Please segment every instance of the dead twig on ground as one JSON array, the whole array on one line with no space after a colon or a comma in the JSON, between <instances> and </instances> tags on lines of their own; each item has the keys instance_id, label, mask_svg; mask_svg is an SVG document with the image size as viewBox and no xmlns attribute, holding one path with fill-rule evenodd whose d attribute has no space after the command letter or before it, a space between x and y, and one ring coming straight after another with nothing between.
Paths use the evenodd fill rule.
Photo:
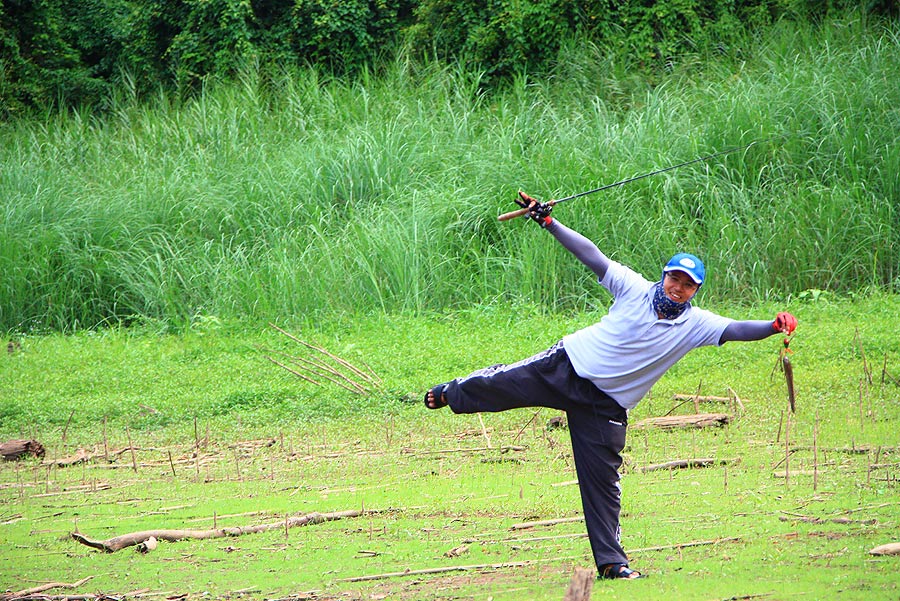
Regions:
<instances>
[{"instance_id":1,"label":"dead twig on ground","mask_svg":"<svg viewBox=\"0 0 900 601\"><path fill-rule=\"evenodd\" d=\"M779 520L784 522L791 521L797 521L805 523L809 523L820 524L825 523L846 524L851 525L855 524L864 525L873 525L877 524L877 520L873 518L860 520L840 517L834 518L822 518L783 511L781 512L785 515L779 516Z\"/></svg>"},{"instance_id":2,"label":"dead twig on ground","mask_svg":"<svg viewBox=\"0 0 900 601\"><path fill-rule=\"evenodd\" d=\"M667 545L630 549L625 550L628 556L634 554L644 552L650 552L673 549L689 548L690 547L715 545L723 543L738 542L742 540L740 537L727 537L725 538L679 543Z\"/></svg>"},{"instance_id":3,"label":"dead twig on ground","mask_svg":"<svg viewBox=\"0 0 900 601\"><path fill-rule=\"evenodd\" d=\"M581 556L575 557L563 557L490 564L480 564L409 570L349 578L340 579L341 582L360 582L421 575L431 575L457 571L477 571L527 567L549 562L559 562L576 559L580 560ZM718 539L699 541L626 550L626 554L630 555L643 552L649 552L672 549L676 549L741 541L740 537L730 537Z\"/></svg>"},{"instance_id":4,"label":"dead twig on ground","mask_svg":"<svg viewBox=\"0 0 900 601\"><path fill-rule=\"evenodd\" d=\"M239 527L230 527L205 530L154 530L131 533L100 541L90 539L78 532L71 533L73 539L87 546L110 553L132 546L141 544L152 537L162 541L173 542L188 539L203 539L222 538L315 524L342 519L374 514L381 511L369 510L349 510L329 513L312 513L272 523Z\"/></svg>"},{"instance_id":5,"label":"dead twig on ground","mask_svg":"<svg viewBox=\"0 0 900 601\"><path fill-rule=\"evenodd\" d=\"M77 588L93 578L93 576L89 576L73 583L53 582L44 584L39 586L10 593L0 594L0 600L6 601L38 594L56 588L68 588L72 589Z\"/></svg>"},{"instance_id":6,"label":"dead twig on ground","mask_svg":"<svg viewBox=\"0 0 900 601\"><path fill-rule=\"evenodd\" d=\"M584 521L584 516L576 516L578 517L561 518L546 520L518 523L511 525L509 530L517 530L528 529L541 526L550 526L567 523L579 522Z\"/></svg>"},{"instance_id":7,"label":"dead twig on ground","mask_svg":"<svg viewBox=\"0 0 900 601\"><path fill-rule=\"evenodd\" d=\"M887 354L885 354L884 363L882 371L881 384L884 385L886 377L897 386L900 387L900 381L890 373L887 369Z\"/></svg>"},{"instance_id":8,"label":"dead twig on ground","mask_svg":"<svg viewBox=\"0 0 900 601\"><path fill-rule=\"evenodd\" d=\"M723 459L702 458L698 459L692 459L674 460L667 462L639 467L636 469L641 472L647 472L663 470L690 468L706 467L714 465L723 465L739 463L741 459Z\"/></svg>"},{"instance_id":9,"label":"dead twig on ground","mask_svg":"<svg viewBox=\"0 0 900 601\"><path fill-rule=\"evenodd\" d=\"M493 447L456 448L450 449L443 449L427 451L414 450L409 448L404 448L400 450L401 454L411 454L417 456L440 455L444 454L482 452L489 451L504 453L511 451L526 451L528 447L510 445L509 446Z\"/></svg>"},{"instance_id":10,"label":"dead twig on ground","mask_svg":"<svg viewBox=\"0 0 900 601\"><path fill-rule=\"evenodd\" d=\"M900 451L900 447L888 447L882 446L874 447L870 445L855 445L851 447L818 447L818 452L829 453L858 454L867 454L871 452L879 451L883 453L894 453ZM791 452L803 450L808 451L814 450L812 445L791 445Z\"/></svg>"},{"instance_id":11,"label":"dead twig on ground","mask_svg":"<svg viewBox=\"0 0 900 601\"><path fill-rule=\"evenodd\" d=\"M347 582L359 582L411 576L441 574L449 572L462 571L472 571L491 570L526 567L542 563L563 561L567 560L576 559L575 557L563 557L558 558L487 564L464 565L403 571L341 579L338 581Z\"/></svg>"}]
</instances>

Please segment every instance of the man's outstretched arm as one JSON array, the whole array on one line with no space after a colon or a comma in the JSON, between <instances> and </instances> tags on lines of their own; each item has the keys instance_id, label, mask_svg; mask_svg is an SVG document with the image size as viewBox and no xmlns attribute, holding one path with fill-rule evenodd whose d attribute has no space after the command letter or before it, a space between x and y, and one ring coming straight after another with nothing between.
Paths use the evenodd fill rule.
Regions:
<instances>
[{"instance_id":1,"label":"man's outstretched arm","mask_svg":"<svg viewBox=\"0 0 900 601\"><path fill-rule=\"evenodd\" d=\"M797 320L791 313L779 312L774 321L758 320L735 321L728 325L720 338L720 344L732 341L754 341L763 339L780 332L790 335L797 326Z\"/></svg>"},{"instance_id":2,"label":"man's outstretched arm","mask_svg":"<svg viewBox=\"0 0 900 601\"><path fill-rule=\"evenodd\" d=\"M610 264L610 259L604 255L594 243L586 237L562 224L555 219L545 227L556 239L580 261L595 273L599 280L603 279Z\"/></svg>"}]
</instances>

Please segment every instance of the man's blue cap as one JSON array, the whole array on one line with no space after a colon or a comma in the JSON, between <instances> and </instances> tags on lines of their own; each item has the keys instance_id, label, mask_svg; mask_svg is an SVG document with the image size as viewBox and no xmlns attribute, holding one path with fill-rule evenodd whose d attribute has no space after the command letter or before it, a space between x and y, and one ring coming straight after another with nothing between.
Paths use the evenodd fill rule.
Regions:
<instances>
[{"instance_id":1,"label":"man's blue cap","mask_svg":"<svg viewBox=\"0 0 900 601\"><path fill-rule=\"evenodd\" d=\"M687 253L679 253L672 257L663 269L663 273L674 271L682 271L686 273L699 285L703 283L705 276L705 268L703 263L697 256Z\"/></svg>"}]
</instances>

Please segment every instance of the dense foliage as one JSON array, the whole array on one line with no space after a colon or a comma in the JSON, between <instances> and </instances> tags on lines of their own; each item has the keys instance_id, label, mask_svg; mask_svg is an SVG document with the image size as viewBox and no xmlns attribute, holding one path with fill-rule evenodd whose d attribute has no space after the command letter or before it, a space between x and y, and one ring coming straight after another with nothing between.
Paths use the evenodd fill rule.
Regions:
<instances>
[{"instance_id":1,"label":"dense foliage","mask_svg":"<svg viewBox=\"0 0 900 601\"><path fill-rule=\"evenodd\" d=\"M563 196L756 140L748 149L558 206L553 214L595 240L610 255L652 278L664 259L682 249L703 255L711 271L701 301L779 299L824 293L855 294L864 289L900 290L900 149L896 143L900 100L900 37L896 29L853 18L812 26L782 26L741 45L749 59L738 64L725 58L675 65L650 84L617 55L591 44L566 44L546 77L519 76L498 90L485 94L481 72L399 53L355 78L327 77L314 68L299 68L272 75L259 65L248 65L234 82L209 83L196 96L180 100L162 92L144 101L127 94L113 96L106 112L72 111L8 123L0 129L0 331L70 330L137 321L170 329L212 318L256 320L378 311L424 313L499 302L537 303L552 310L603 307L607 302L588 273L531 223L496 221L520 187L541 198Z\"/></svg>"},{"instance_id":2,"label":"dense foliage","mask_svg":"<svg viewBox=\"0 0 900 601\"><path fill-rule=\"evenodd\" d=\"M651 70L667 67L687 54L740 54L739 39L783 19L812 23L853 9L864 15L888 16L896 13L896 4L889 0L873 0L861 4L847 0L667 0L583 0L576 2L557 0L341 0L44 0L4 0L0 3L1 119L50 106L101 106L115 88L124 85L141 95L159 88L190 93L208 76L231 77L250 62L284 67L312 64L340 73L357 72L405 44L421 55L461 62L488 75L482 83L498 81L523 70L548 72L567 40L590 43L627 57L637 66Z\"/></svg>"}]
</instances>

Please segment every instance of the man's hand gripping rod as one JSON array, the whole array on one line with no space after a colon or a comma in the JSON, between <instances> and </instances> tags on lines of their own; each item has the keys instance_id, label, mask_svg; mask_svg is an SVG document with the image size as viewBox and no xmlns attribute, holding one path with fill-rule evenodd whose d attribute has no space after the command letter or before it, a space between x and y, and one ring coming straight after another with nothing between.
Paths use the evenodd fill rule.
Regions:
<instances>
[{"instance_id":1,"label":"man's hand gripping rod","mask_svg":"<svg viewBox=\"0 0 900 601\"><path fill-rule=\"evenodd\" d=\"M716 157L747 149L761 141L757 140L743 146L724 150L718 152L647 173L622 180L593 189L556 200L550 200L545 204L552 206L584 196L622 185L648 177L672 170L699 162L707 161ZM506 213L498 216L498 221L506 221L526 214L530 211L527 207L518 210Z\"/></svg>"}]
</instances>

